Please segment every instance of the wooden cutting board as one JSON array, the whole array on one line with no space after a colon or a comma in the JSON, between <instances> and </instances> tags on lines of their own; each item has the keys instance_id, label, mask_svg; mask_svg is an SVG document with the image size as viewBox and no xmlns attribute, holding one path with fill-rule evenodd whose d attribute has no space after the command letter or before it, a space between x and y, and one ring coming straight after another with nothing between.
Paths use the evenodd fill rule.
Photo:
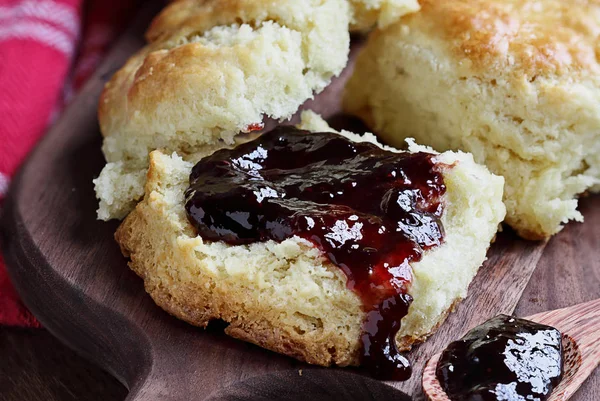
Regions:
<instances>
[{"instance_id":1,"label":"wooden cutting board","mask_svg":"<svg viewBox=\"0 0 600 401\"><path fill-rule=\"evenodd\" d=\"M406 382L378 382L349 369L328 369L313 367L225 336L219 323L204 331L177 320L158 308L144 291L142 280L129 270L113 238L118 222L103 223L95 219L96 204L92 181L104 164L96 116L97 100L104 83L143 42L142 33L162 2L151 2L110 54L102 66L31 155L16 178L5 204L2 224L3 244L11 278L28 307L55 336L114 375L130 389L129 400L304 399L354 400L399 398L402 390L421 399L420 376L426 359L470 328L499 313L517 312L523 315L566 306L600 297L600 207L600 198L583 199L581 208L586 217L586 224L572 224L547 244L519 240L510 230L500 234L489 252L489 258L470 287L469 296L430 340L408 354L414 365L413 378ZM323 93L306 105L339 122L349 122L339 117L339 93L351 67ZM597 371L574 399L593 400L600 387L600 379Z\"/></svg>"}]
</instances>

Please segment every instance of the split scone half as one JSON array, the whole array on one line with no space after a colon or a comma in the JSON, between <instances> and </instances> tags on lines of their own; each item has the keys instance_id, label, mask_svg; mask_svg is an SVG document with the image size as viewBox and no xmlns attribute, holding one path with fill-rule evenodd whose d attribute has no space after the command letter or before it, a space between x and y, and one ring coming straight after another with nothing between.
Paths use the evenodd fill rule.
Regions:
<instances>
[{"instance_id":1,"label":"split scone half","mask_svg":"<svg viewBox=\"0 0 600 401\"><path fill-rule=\"evenodd\" d=\"M190 223L184 205L193 164L204 155L196 155L185 160L175 153L165 153L158 150L151 153L144 198L126 218L115 234L124 254L130 258L129 266L144 280L146 290L158 305L171 314L194 325L205 326L213 319L222 319L229 324L224 332L232 336L313 364L346 366L360 364L362 348L361 337L366 314L359 296L349 288L345 273L309 241L296 236L278 242L271 240L241 245L231 245L225 242L204 240ZM446 152L434 156L434 162L444 165L443 176L446 190L442 200L444 209L441 219L445 232L444 243L425 252L421 260L410 265L412 271L408 291L413 300L396 337L397 346L404 351L416 342L424 340L441 324L457 302L466 296L469 284L486 257L486 252L505 214L505 208L502 202L503 179L488 172L486 168L474 162L471 155L459 152ZM332 131L325 122L313 114L304 112L302 128L315 132ZM354 141L377 142L370 133L364 136L343 132L344 136ZM434 153L430 149L411 144L409 151Z\"/></svg>"},{"instance_id":2,"label":"split scone half","mask_svg":"<svg viewBox=\"0 0 600 401\"><path fill-rule=\"evenodd\" d=\"M184 153L232 144L239 132L249 132L261 129L263 118L284 119L295 113L301 104L326 87L332 78L342 71L348 60L350 11L347 0L184 0L171 3L155 19L146 34L149 43L127 61L106 85L99 102L98 117L104 141L102 148L107 164L95 182L99 203L98 218L104 220L124 217L142 196L149 152L159 148Z\"/></svg>"},{"instance_id":3,"label":"split scone half","mask_svg":"<svg viewBox=\"0 0 600 401\"><path fill-rule=\"evenodd\" d=\"M418 9L416 0L181 0L170 3L155 19L146 33L148 44L128 60L106 85L99 102L98 117L104 141L102 148L107 164L95 182L96 193L99 200L98 219L124 218L142 196L149 151L161 148L180 153L192 153L210 148L233 144L236 134L262 129L264 117L282 121L293 115L303 103L324 89L334 76L339 75L348 62L350 24L363 30L380 20L389 22L408 12Z\"/></svg>"},{"instance_id":4,"label":"split scone half","mask_svg":"<svg viewBox=\"0 0 600 401\"><path fill-rule=\"evenodd\" d=\"M400 145L408 136L439 151L460 149L472 153L476 162L485 164L493 173L506 177L505 198L507 221L524 238L541 239L557 233L567 221L584 219L577 209L577 196L587 191L597 192L600 188L600 20L600 2L565 0L457 0L453 1L421 0L421 11L405 17L398 23L373 33L358 60L353 77L349 81L344 100L345 110L361 117L387 144Z\"/></svg>"}]
</instances>

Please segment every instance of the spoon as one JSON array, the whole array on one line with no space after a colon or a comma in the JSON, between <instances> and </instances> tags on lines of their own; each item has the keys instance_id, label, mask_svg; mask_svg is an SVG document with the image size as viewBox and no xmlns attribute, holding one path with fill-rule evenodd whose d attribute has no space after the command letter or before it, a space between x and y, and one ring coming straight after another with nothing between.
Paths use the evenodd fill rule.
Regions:
<instances>
[{"instance_id":1,"label":"spoon","mask_svg":"<svg viewBox=\"0 0 600 401\"><path fill-rule=\"evenodd\" d=\"M561 309L541 313L525 318L532 321L554 327L562 333L564 370L563 378L546 401L565 401L569 399L598 365L600 361L600 298L596 300ZM451 401L442 388L436 376L436 369L441 353L438 353L431 358L425 366L422 382L424 391L430 401Z\"/></svg>"}]
</instances>

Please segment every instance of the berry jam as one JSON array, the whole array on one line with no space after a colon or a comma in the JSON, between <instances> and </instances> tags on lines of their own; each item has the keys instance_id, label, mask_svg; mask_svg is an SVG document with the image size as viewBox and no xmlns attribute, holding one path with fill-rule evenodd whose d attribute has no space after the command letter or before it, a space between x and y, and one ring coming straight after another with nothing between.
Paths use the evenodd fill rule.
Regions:
<instances>
[{"instance_id":1,"label":"berry jam","mask_svg":"<svg viewBox=\"0 0 600 401\"><path fill-rule=\"evenodd\" d=\"M553 388L561 381L563 368L563 358L561 333L555 328L504 315L500 315L471 330L462 340L451 343L442 354L436 370L437 377L450 399L456 401L542 401L547 399Z\"/></svg>"},{"instance_id":2,"label":"berry jam","mask_svg":"<svg viewBox=\"0 0 600 401\"><path fill-rule=\"evenodd\" d=\"M363 326L363 365L374 375L382 378L401 380L410 377L410 365L396 347L395 336L412 300L406 291L413 274L409 263L420 260L424 251L443 242L444 231L440 220L443 210L442 197L445 191L442 175L432 159L433 155L425 153L392 153L368 142L356 143L336 133L312 133L284 126L263 135L257 139L234 148L221 150L201 160L192 170L185 206L189 220L205 240L222 241L236 245L269 240L282 241L293 236L298 236L311 242L346 274L348 288L360 296L367 316Z\"/></svg>"}]
</instances>

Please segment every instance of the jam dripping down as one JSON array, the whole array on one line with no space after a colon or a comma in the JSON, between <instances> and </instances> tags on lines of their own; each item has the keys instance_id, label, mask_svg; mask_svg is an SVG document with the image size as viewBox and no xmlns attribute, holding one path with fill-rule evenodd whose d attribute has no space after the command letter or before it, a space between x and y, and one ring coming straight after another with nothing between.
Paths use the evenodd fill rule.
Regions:
<instances>
[{"instance_id":1,"label":"jam dripping down","mask_svg":"<svg viewBox=\"0 0 600 401\"><path fill-rule=\"evenodd\" d=\"M192 170L185 206L189 220L204 239L225 242L236 245L269 240L282 241L293 236L301 237L311 242L346 274L348 288L358 294L367 314L363 327L363 365L375 376L386 379L404 380L411 375L410 365L396 347L395 336L412 300L407 291L413 274L409 263L420 260L424 250L440 245L443 241L444 231L440 220L443 210L442 197L445 191L442 175L431 154L423 153L393 153L368 142L356 143L336 133L313 133L283 126L235 148L221 150L201 160Z\"/></svg>"},{"instance_id":2,"label":"jam dripping down","mask_svg":"<svg viewBox=\"0 0 600 401\"><path fill-rule=\"evenodd\" d=\"M437 366L436 375L444 390L452 401L518 401L523 400L542 401L548 398L552 390L561 380L563 369L561 333L557 329L526 320L504 315L500 315L471 330L462 340L451 343L443 353Z\"/></svg>"}]
</instances>

